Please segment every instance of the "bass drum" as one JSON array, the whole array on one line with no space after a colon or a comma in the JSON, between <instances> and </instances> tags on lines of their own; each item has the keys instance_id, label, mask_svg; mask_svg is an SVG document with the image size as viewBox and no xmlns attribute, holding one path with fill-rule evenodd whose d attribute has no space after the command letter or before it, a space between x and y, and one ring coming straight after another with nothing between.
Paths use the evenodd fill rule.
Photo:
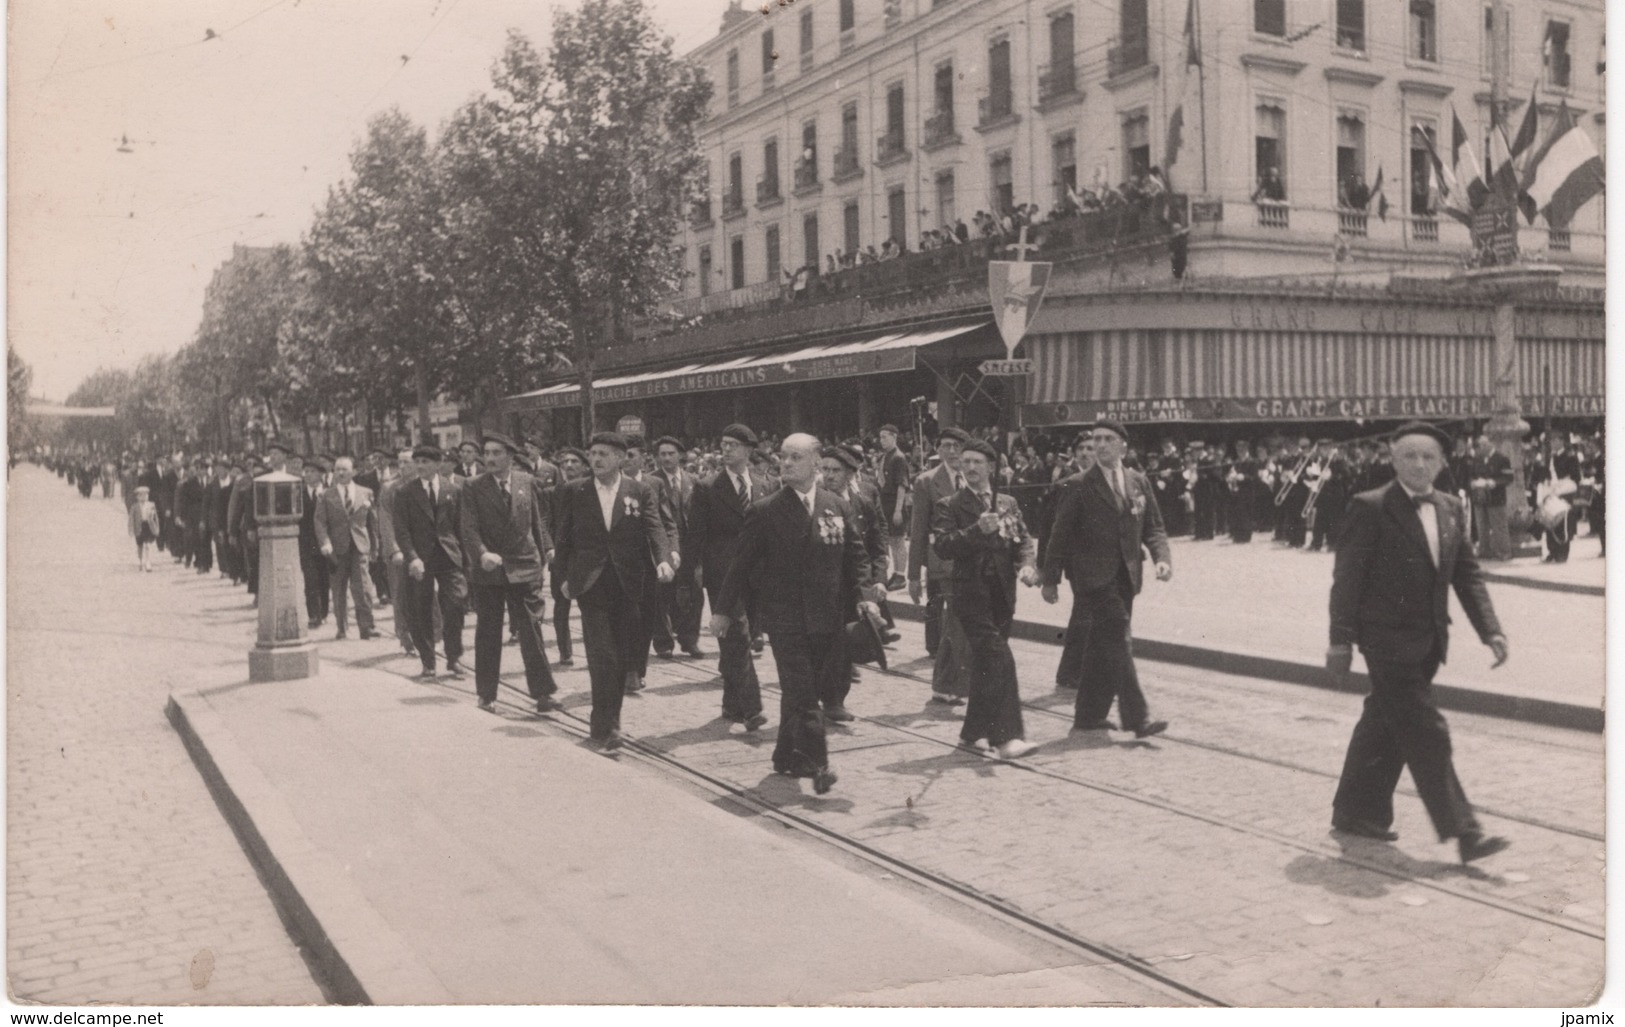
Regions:
<instances>
[{"instance_id":1,"label":"bass drum","mask_svg":"<svg viewBox=\"0 0 1625 1027\"><path fill-rule=\"evenodd\" d=\"M1572 507L1568 501L1555 495L1548 495L1540 503L1537 515L1539 522L1550 531L1556 531L1565 524Z\"/></svg>"}]
</instances>

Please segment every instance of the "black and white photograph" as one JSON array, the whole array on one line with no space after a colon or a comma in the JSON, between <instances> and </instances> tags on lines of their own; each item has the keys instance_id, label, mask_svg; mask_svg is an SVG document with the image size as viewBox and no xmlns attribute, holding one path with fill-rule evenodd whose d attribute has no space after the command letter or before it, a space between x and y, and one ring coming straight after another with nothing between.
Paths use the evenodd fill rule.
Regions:
<instances>
[{"instance_id":1,"label":"black and white photograph","mask_svg":"<svg viewBox=\"0 0 1625 1027\"><path fill-rule=\"evenodd\" d=\"M8 5L5 956L11 1023L250 1023L269 1015L515 1022L832 1015L965 1021L994 1014L1152 1022L1235 1006L1272 1023L1330 1021L1611 1024L1606 849L1606 0L14 0Z\"/></svg>"}]
</instances>

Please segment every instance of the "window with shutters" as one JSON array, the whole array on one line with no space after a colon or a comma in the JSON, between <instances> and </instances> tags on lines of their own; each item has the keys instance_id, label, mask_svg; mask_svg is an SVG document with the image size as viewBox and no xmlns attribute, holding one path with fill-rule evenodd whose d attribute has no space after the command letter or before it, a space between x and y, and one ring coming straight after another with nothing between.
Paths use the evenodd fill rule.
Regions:
<instances>
[{"instance_id":1,"label":"window with shutters","mask_svg":"<svg viewBox=\"0 0 1625 1027\"><path fill-rule=\"evenodd\" d=\"M952 170L938 172L935 178L936 201L938 212L938 225L943 228L951 228L956 218L955 175Z\"/></svg>"},{"instance_id":2,"label":"window with shutters","mask_svg":"<svg viewBox=\"0 0 1625 1027\"><path fill-rule=\"evenodd\" d=\"M1122 117L1121 130L1124 158L1123 174L1126 179L1148 174L1150 165L1149 119L1145 111L1139 110Z\"/></svg>"},{"instance_id":3,"label":"window with shutters","mask_svg":"<svg viewBox=\"0 0 1625 1027\"><path fill-rule=\"evenodd\" d=\"M820 251L818 217L817 212L811 212L804 215L803 220L804 264L811 267L816 271L820 269Z\"/></svg>"},{"instance_id":4,"label":"window with shutters","mask_svg":"<svg viewBox=\"0 0 1625 1027\"><path fill-rule=\"evenodd\" d=\"M992 212L998 217L1012 212L1014 205L1013 176L1013 166L1010 151L1002 151L991 156L989 165L992 197L996 209Z\"/></svg>"},{"instance_id":5,"label":"window with shutters","mask_svg":"<svg viewBox=\"0 0 1625 1027\"><path fill-rule=\"evenodd\" d=\"M731 288L740 289L745 286L744 245L744 239L742 235L735 235L730 242L730 264Z\"/></svg>"},{"instance_id":6,"label":"window with shutters","mask_svg":"<svg viewBox=\"0 0 1625 1027\"><path fill-rule=\"evenodd\" d=\"M887 229L888 237L903 247L907 243L907 212L905 186L897 185L889 189L887 195L888 224Z\"/></svg>"},{"instance_id":7,"label":"window with shutters","mask_svg":"<svg viewBox=\"0 0 1625 1027\"><path fill-rule=\"evenodd\" d=\"M699 247L698 256L698 288L700 296L708 295L712 287L713 261L712 250L709 244Z\"/></svg>"},{"instance_id":8,"label":"window with shutters","mask_svg":"<svg viewBox=\"0 0 1625 1027\"><path fill-rule=\"evenodd\" d=\"M1052 138L1052 165L1054 177L1055 202L1058 206L1068 201L1071 194L1075 191L1077 183L1076 143L1073 132L1067 132Z\"/></svg>"}]
</instances>

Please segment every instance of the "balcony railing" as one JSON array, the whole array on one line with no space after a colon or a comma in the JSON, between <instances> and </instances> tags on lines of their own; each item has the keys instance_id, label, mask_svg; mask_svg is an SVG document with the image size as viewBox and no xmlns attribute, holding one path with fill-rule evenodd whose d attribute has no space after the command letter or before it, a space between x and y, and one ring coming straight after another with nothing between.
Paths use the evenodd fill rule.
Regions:
<instances>
[{"instance_id":1,"label":"balcony railing","mask_svg":"<svg viewBox=\"0 0 1625 1027\"><path fill-rule=\"evenodd\" d=\"M835 181L840 182L862 175L863 170L859 162L855 148L843 148L835 152L833 160L833 169L832 176Z\"/></svg>"},{"instance_id":2,"label":"balcony railing","mask_svg":"<svg viewBox=\"0 0 1625 1027\"><path fill-rule=\"evenodd\" d=\"M781 199L779 178L775 175L768 178L759 179L756 184L756 203L761 204L775 202Z\"/></svg>"},{"instance_id":3,"label":"balcony railing","mask_svg":"<svg viewBox=\"0 0 1625 1027\"><path fill-rule=\"evenodd\" d=\"M1570 230L1566 228L1550 227L1548 231L1547 247L1550 252L1570 252L1572 248L1572 239Z\"/></svg>"},{"instance_id":4,"label":"balcony railing","mask_svg":"<svg viewBox=\"0 0 1625 1027\"><path fill-rule=\"evenodd\" d=\"M797 159L793 172L794 188L797 193L817 188L819 184L816 160Z\"/></svg>"},{"instance_id":5,"label":"balcony railing","mask_svg":"<svg viewBox=\"0 0 1625 1027\"><path fill-rule=\"evenodd\" d=\"M1409 217L1409 239L1418 242L1435 243L1439 242L1439 223L1436 217L1426 215Z\"/></svg>"},{"instance_id":6,"label":"balcony railing","mask_svg":"<svg viewBox=\"0 0 1625 1027\"><path fill-rule=\"evenodd\" d=\"M960 141L955 130L954 116L952 110L941 110L927 117L924 127L924 138L923 145L928 148Z\"/></svg>"},{"instance_id":7,"label":"balcony railing","mask_svg":"<svg viewBox=\"0 0 1625 1027\"><path fill-rule=\"evenodd\" d=\"M1290 225L1290 205L1284 201L1264 200L1257 200L1256 205L1259 227L1275 229L1288 229Z\"/></svg>"},{"instance_id":8,"label":"balcony railing","mask_svg":"<svg viewBox=\"0 0 1625 1027\"><path fill-rule=\"evenodd\" d=\"M1038 77L1038 99L1041 104L1078 95L1078 69L1075 61L1056 64L1040 65Z\"/></svg>"},{"instance_id":9,"label":"balcony railing","mask_svg":"<svg viewBox=\"0 0 1625 1027\"><path fill-rule=\"evenodd\" d=\"M994 91L978 99L979 127L986 127L1012 118L1014 113L1013 92L1008 89Z\"/></svg>"},{"instance_id":10,"label":"balcony railing","mask_svg":"<svg viewBox=\"0 0 1625 1027\"><path fill-rule=\"evenodd\" d=\"M1120 40L1114 36L1110 41L1108 48L1108 73L1110 77L1116 77L1128 73L1144 66L1149 63L1149 52L1147 36L1141 35L1127 40Z\"/></svg>"},{"instance_id":11,"label":"balcony railing","mask_svg":"<svg viewBox=\"0 0 1625 1027\"><path fill-rule=\"evenodd\" d=\"M732 191L724 195L722 203L722 216L726 219L742 215L744 211L743 195L742 191Z\"/></svg>"},{"instance_id":12,"label":"balcony railing","mask_svg":"<svg viewBox=\"0 0 1625 1027\"><path fill-rule=\"evenodd\" d=\"M1338 216L1339 234L1350 237L1364 238L1368 236L1368 212L1361 210L1339 209Z\"/></svg>"},{"instance_id":13,"label":"balcony railing","mask_svg":"<svg viewBox=\"0 0 1625 1027\"><path fill-rule=\"evenodd\" d=\"M843 55L851 51L856 46L856 35L855 28L847 28L840 31L840 51Z\"/></svg>"},{"instance_id":14,"label":"balcony railing","mask_svg":"<svg viewBox=\"0 0 1625 1027\"><path fill-rule=\"evenodd\" d=\"M907 152L904 146L902 130L889 131L878 136L876 142L876 163L882 165L889 164L900 160L907 156Z\"/></svg>"},{"instance_id":15,"label":"balcony railing","mask_svg":"<svg viewBox=\"0 0 1625 1027\"><path fill-rule=\"evenodd\" d=\"M690 212L690 224L695 227L701 227L712 223L712 201L708 198L693 203Z\"/></svg>"}]
</instances>

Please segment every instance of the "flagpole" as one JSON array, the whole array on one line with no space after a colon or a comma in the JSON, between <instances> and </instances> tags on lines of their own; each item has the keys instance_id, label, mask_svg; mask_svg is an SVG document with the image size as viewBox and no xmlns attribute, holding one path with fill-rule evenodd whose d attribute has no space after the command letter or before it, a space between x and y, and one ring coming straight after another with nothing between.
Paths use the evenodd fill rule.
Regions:
<instances>
[{"instance_id":1,"label":"flagpole","mask_svg":"<svg viewBox=\"0 0 1625 1027\"><path fill-rule=\"evenodd\" d=\"M1200 60L1198 66L1199 102L1201 125L1200 129L1202 153L1202 192L1207 195L1209 189L1208 183L1207 114L1205 100L1205 60ZM1197 0L1191 0L1192 6L1193 36L1192 45L1196 46L1199 54L1201 50L1200 15Z\"/></svg>"}]
</instances>

